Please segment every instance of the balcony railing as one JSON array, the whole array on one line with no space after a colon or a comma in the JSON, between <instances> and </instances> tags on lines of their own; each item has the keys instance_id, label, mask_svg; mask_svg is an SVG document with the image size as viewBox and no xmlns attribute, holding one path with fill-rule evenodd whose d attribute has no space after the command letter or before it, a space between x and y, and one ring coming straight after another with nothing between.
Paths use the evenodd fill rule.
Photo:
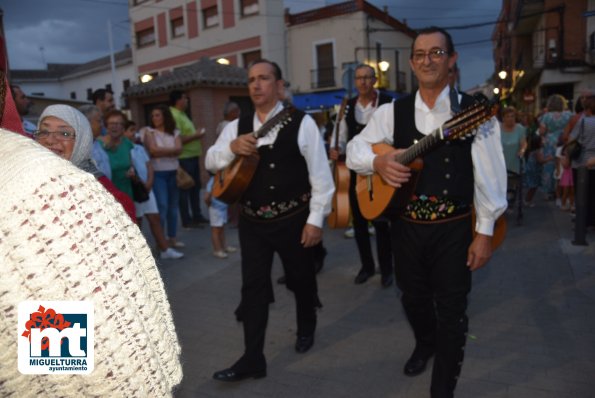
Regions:
<instances>
[{"instance_id":1,"label":"balcony railing","mask_svg":"<svg viewBox=\"0 0 595 398\"><path fill-rule=\"evenodd\" d=\"M311 89L323 88L336 87L335 72L335 67L331 68L327 68L315 69L311 70Z\"/></svg>"}]
</instances>

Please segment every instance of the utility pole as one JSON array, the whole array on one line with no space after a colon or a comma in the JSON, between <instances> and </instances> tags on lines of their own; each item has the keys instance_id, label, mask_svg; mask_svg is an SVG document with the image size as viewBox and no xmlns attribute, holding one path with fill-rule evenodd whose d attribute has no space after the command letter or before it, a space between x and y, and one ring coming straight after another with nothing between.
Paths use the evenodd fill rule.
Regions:
<instances>
[{"instance_id":1,"label":"utility pole","mask_svg":"<svg viewBox=\"0 0 595 398\"><path fill-rule=\"evenodd\" d=\"M118 109L121 108L120 99L121 101L121 93L116 84L117 80L116 72L115 61L113 46L112 32L111 21L109 18L107 21L108 37L110 52L110 59L111 69L112 83L111 85L113 93L114 98Z\"/></svg>"}]
</instances>

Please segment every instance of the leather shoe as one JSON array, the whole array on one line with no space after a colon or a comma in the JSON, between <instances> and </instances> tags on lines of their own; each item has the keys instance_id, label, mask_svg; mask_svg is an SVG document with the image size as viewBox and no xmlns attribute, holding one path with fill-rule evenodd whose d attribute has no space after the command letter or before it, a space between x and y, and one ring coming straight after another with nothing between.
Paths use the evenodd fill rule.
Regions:
<instances>
[{"instance_id":1,"label":"leather shoe","mask_svg":"<svg viewBox=\"0 0 595 398\"><path fill-rule=\"evenodd\" d=\"M363 271L363 270L359 272L354 281L355 284L362 284L366 282L369 278L373 276L373 273L368 273L367 271Z\"/></svg>"},{"instance_id":2,"label":"leather shoe","mask_svg":"<svg viewBox=\"0 0 595 398\"><path fill-rule=\"evenodd\" d=\"M277 279L277 283L280 284L286 284L286 278L284 274L283 276L282 276Z\"/></svg>"},{"instance_id":3,"label":"leather shoe","mask_svg":"<svg viewBox=\"0 0 595 398\"><path fill-rule=\"evenodd\" d=\"M257 379L266 377L266 369L258 371L254 371L242 372L237 371L232 367L213 373L213 379L215 380L227 382L234 382L243 380L248 378L252 378Z\"/></svg>"},{"instance_id":4,"label":"leather shoe","mask_svg":"<svg viewBox=\"0 0 595 398\"><path fill-rule=\"evenodd\" d=\"M381 283L382 287L386 288L391 286L393 283L393 275L391 274L387 275L383 275L381 278Z\"/></svg>"},{"instance_id":5,"label":"leather shoe","mask_svg":"<svg viewBox=\"0 0 595 398\"><path fill-rule=\"evenodd\" d=\"M296 341L295 348L296 352L300 353L304 353L306 352L313 346L314 342L314 335L310 335L308 336L298 336Z\"/></svg>"},{"instance_id":6,"label":"leather shoe","mask_svg":"<svg viewBox=\"0 0 595 398\"><path fill-rule=\"evenodd\" d=\"M424 372L428 361L432 355L424 356L414 353L409 359L406 363L404 367L404 374L408 376L416 376Z\"/></svg>"}]
</instances>

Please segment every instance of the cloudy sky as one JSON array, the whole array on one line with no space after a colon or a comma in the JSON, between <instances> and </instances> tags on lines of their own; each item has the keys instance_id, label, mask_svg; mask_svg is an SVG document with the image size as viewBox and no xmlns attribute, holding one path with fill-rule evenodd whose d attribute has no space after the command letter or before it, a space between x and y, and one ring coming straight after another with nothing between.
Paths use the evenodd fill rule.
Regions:
<instances>
[{"instance_id":1,"label":"cloudy sky","mask_svg":"<svg viewBox=\"0 0 595 398\"><path fill-rule=\"evenodd\" d=\"M0 0L2 10L11 69L43 69L46 63L78 63L85 62L107 55L109 51L107 21L111 19L114 48L117 52L130 42L130 30L128 20L128 0ZM433 25L449 27L459 54L459 66L461 70L462 88L467 89L485 81L493 72L491 35L494 25L473 28L459 29L468 25L492 22L497 19L501 5L501 0L367 0L380 8L388 4L389 13L400 21L405 20L412 29ZM340 2L333 0L281 0L293 13Z\"/></svg>"}]
</instances>

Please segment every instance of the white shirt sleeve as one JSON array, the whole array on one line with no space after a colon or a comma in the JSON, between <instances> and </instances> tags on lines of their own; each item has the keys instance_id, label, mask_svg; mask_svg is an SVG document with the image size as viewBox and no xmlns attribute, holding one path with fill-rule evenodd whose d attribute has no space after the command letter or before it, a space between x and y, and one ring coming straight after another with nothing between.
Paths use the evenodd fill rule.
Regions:
<instances>
[{"instance_id":1,"label":"white shirt sleeve","mask_svg":"<svg viewBox=\"0 0 595 398\"><path fill-rule=\"evenodd\" d=\"M325 216L329 214L331 210L331 202L335 188L333 179L328 162L323 140L320 136L315 122L309 115L305 115L301 122L298 134L298 144L300 151L306 162L309 174L309 180L311 187L310 212L307 223L322 228Z\"/></svg>"},{"instance_id":2,"label":"white shirt sleeve","mask_svg":"<svg viewBox=\"0 0 595 398\"><path fill-rule=\"evenodd\" d=\"M376 155L372 151L371 145L382 142L391 145L393 145L394 115L392 103L388 103L379 107L373 114L366 127L347 144L347 154L346 163L347 167L359 174L368 175L373 173L373 161Z\"/></svg>"},{"instance_id":3,"label":"white shirt sleeve","mask_svg":"<svg viewBox=\"0 0 595 398\"><path fill-rule=\"evenodd\" d=\"M472 145L472 152L474 179L474 205L476 213L476 222L475 229L477 233L492 236L495 221L507 208L506 192L507 186L507 175L500 135L500 126L496 119L492 119L480 126Z\"/></svg>"},{"instance_id":4,"label":"white shirt sleeve","mask_svg":"<svg viewBox=\"0 0 595 398\"><path fill-rule=\"evenodd\" d=\"M235 159L235 155L230 148L230 143L237 137L238 127L238 118L226 125L214 144L209 149L206 154L205 165L206 169L213 173L226 167Z\"/></svg>"}]
</instances>

